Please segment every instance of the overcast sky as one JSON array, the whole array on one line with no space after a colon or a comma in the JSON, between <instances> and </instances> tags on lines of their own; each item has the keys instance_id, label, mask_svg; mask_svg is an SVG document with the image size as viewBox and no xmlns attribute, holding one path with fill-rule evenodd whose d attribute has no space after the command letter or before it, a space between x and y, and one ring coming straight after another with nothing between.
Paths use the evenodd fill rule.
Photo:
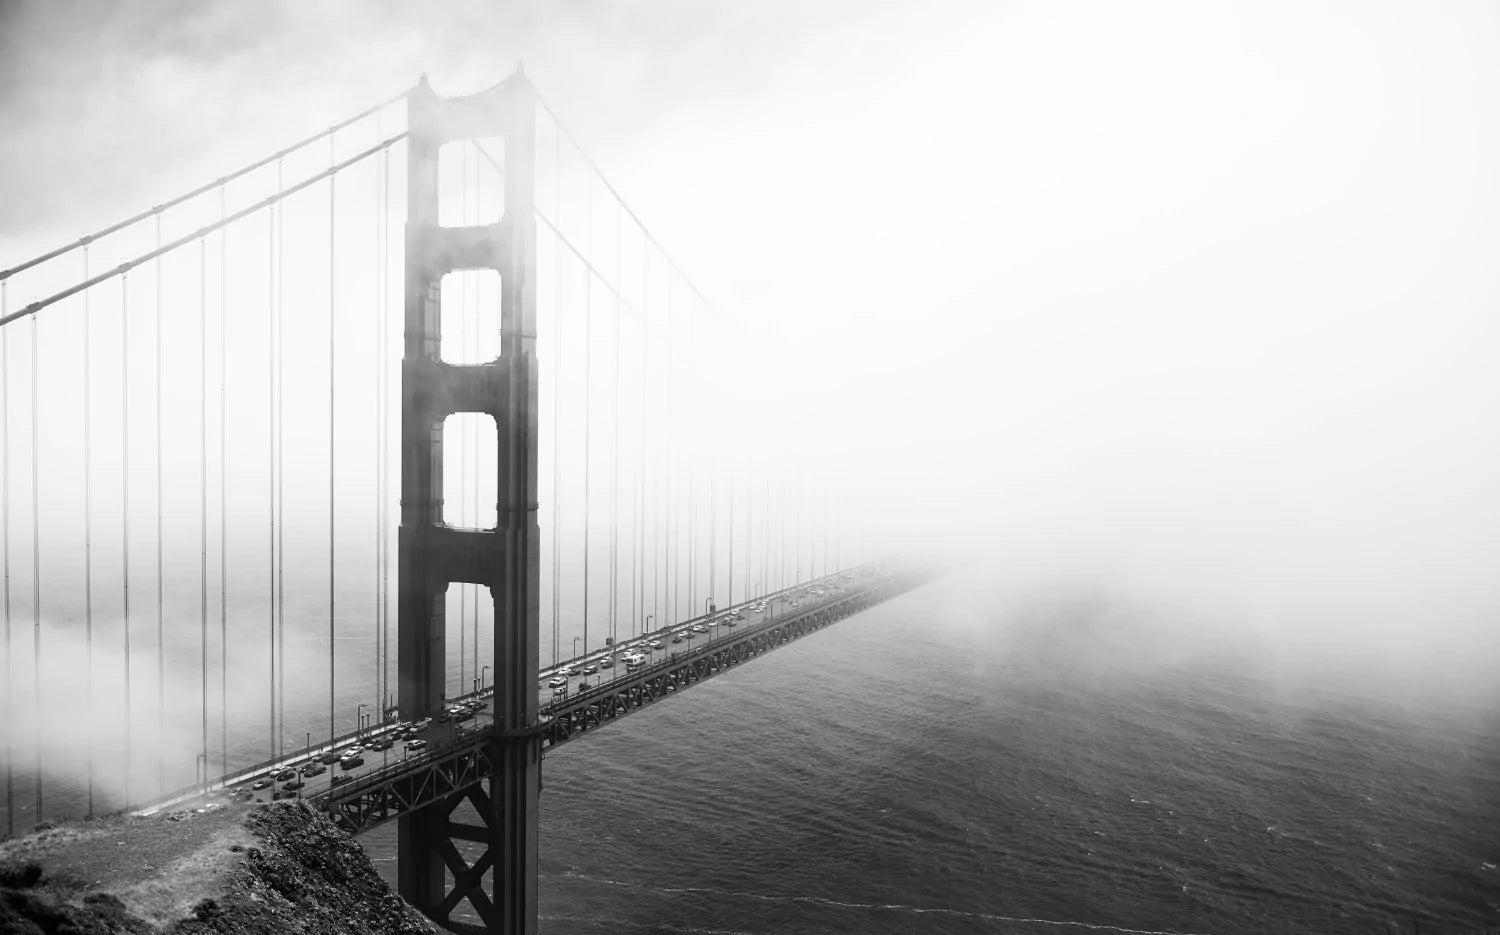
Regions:
<instances>
[{"instance_id":1,"label":"overcast sky","mask_svg":"<svg viewBox=\"0 0 1500 935\"><path fill-rule=\"evenodd\" d=\"M11 261L153 203L399 91L425 72L441 94L490 85L520 62L666 244L726 313L779 331L787 360L768 400L815 400L835 414L824 465L882 496L902 531L1035 565L1092 569L1162 600L1207 607L1290 640L1334 645L1356 636L1397 661L1422 653L1495 659L1500 617L1500 275L1500 7L1488 2L1068 3L658 0L650 3L140 2L125 4L0 1L0 258Z\"/></svg>"}]
</instances>

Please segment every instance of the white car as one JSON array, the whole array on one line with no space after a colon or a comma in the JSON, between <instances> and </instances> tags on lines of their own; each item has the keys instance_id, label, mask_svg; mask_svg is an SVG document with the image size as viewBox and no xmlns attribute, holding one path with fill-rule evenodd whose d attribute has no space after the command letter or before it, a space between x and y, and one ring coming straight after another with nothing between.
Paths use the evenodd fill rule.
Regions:
<instances>
[{"instance_id":1,"label":"white car","mask_svg":"<svg viewBox=\"0 0 1500 935\"><path fill-rule=\"evenodd\" d=\"M568 684L568 678L561 676L556 676L548 680L547 684L554 689Z\"/></svg>"}]
</instances>

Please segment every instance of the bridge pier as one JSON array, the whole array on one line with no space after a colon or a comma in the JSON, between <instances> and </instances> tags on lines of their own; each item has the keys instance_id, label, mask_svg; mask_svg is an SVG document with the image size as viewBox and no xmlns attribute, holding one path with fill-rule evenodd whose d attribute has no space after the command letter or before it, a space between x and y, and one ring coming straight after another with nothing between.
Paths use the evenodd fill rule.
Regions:
<instances>
[{"instance_id":1,"label":"bridge pier","mask_svg":"<svg viewBox=\"0 0 1500 935\"><path fill-rule=\"evenodd\" d=\"M398 819L398 889L407 900L449 930L528 935L536 931L538 810L541 747L535 679L538 668L539 531L537 521L537 372L535 342L534 94L520 71L497 88L471 97L439 99L423 80L408 96L408 216L406 232L405 339L402 378L402 493L399 550L399 707L405 719L440 715L445 684L446 591L452 582L486 585L494 602L494 730L488 753L497 770L486 780L456 791L440 802ZM463 412L487 413L495 419L498 454L497 519L494 529L460 529L443 524L443 424L448 415ZM497 224L446 228L438 224L438 152L443 143L488 137L504 138L504 214ZM501 354L481 365L450 365L441 359L441 279L451 271L493 268L501 277ZM466 899L485 925L477 928L450 917ZM477 826L455 822L454 811L467 802L481 818ZM456 841L486 845L474 864L467 863Z\"/></svg>"}]
</instances>

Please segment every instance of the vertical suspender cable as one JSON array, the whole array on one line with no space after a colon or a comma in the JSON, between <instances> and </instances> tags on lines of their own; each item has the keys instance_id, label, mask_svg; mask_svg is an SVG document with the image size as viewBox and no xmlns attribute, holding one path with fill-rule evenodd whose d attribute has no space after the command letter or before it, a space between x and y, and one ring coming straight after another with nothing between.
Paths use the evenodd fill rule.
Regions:
<instances>
[{"instance_id":1,"label":"vertical suspender cable","mask_svg":"<svg viewBox=\"0 0 1500 935\"><path fill-rule=\"evenodd\" d=\"M552 515L552 564L551 573L552 661L554 665L559 661L560 643L560 568L561 542L560 538L562 501L560 494L560 439L561 435L560 400L563 384L562 300L562 251L559 243L553 249L554 279L553 318L553 387L552 440L553 478L551 495ZM554 127L554 159L553 182L554 216L562 223L561 204L560 135Z\"/></svg>"},{"instance_id":2,"label":"vertical suspender cable","mask_svg":"<svg viewBox=\"0 0 1500 935\"><path fill-rule=\"evenodd\" d=\"M381 329L382 335L380 404L382 429L381 456L381 537L380 553L382 642L385 647L382 663L383 703L388 709L390 652L389 569L390 520L389 501L390 474L389 451L389 383L390 331L389 268L390 216L389 173L390 146L382 150L381 183L381 245L379 257L381 284Z\"/></svg>"},{"instance_id":3,"label":"vertical suspender cable","mask_svg":"<svg viewBox=\"0 0 1500 935\"><path fill-rule=\"evenodd\" d=\"M466 420L465 431L471 434L472 470L469 506L472 526L476 528L480 526L480 483L483 445L479 429L479 420L472 416ZM481 675L479 635L481 596L479 585L471 583L467 586L471 592L473 608L472 623L474 630L472 643L474 655L472 670L476 680ZM471 284L474 308L469 323L473 330L473 349L481 352L483 336L481 321L483 303L480 283L477 278ZM473 205L473 222L476 226L482 223L483 168L476 154L472 161L474 172ZM460 684L460 694L465 693L466 685ZM499 527L498 510L494 526Z\"/></svg>"},{"instance_id":4,"label":"vertical suspender cable","mask_svg":"<svg viewBox=\"0 0 1500 935\"><path fill-rule=\"evenodd\" d=\"M131 702L130 562L129 487L129 364L128 273L121 275L121 433L122 475L121 483L122 503L122 589L123 645L125 770L123 779L125 804L131 804L131 741L132 737Z\"/></svg>"},{"instance_id":5,"label":"vertical suspender cable","mask_svg":"<svg viewBox=\"0 0 1500 935\"><path fill-rule=\"evenodd\" d=\"M207 553L207 403L206 344L207 296L206 238L200 238L200 507L200 655L201 677L200 700L201 722L201 749L199 755L204 763L202 780L206 780L208 758L207 665ZM198 767L195 759L195 781L199 778L196 773Z\"/></svg>"},{"instance_id":6,"label":"vertical suspender cable","mask_svg":"<svg viewBox=\"0 0 1500 935\"><path fill-rule=\"evenodd\" d=\"M672 338L674 317L673 291L669 282L667 301L667 375L666 423L668 436L665 443L666 459L664 473L666 486L668 543L666 549L670 557L669 576L672 582L668 597L670 608L670 619L673 624L678 622L678 592L680 588L680 569L679 532L677 528L680 518L674 508L678 487L672 483L673 451L677 428L676 415L673 407L674 367Z\"/></svg>"},{"instance_id":7,"label":"vertical suspender cable","mask_svg":"<svg viewBox=\"0 0 1500 935\"><path fill-rule=\"evenodd\" d=\"M33 636L34 678L33 691L36 715L33 727L36 756L34 781L35 793L36 821L40 824L43 818L41 685L42 681L41 616L39 472L38 389L38 319L33 313L31 335L31 434L33 573Z\"/></svg>"},{"instance_id":8,"label":"vertical suspender cable","mask_svg":"<svg viewBox=\"0 0 1500 935\"><path fill-rule=\"evenodd\" d=\"M591 308L592 274L585 267L585 298L584 427L584 464L583 477L584 499L583 548L583 580L582 639L584 655L588 653L588 622L590 577L589 572L590 478L592 353ZM591 197L592 176L585 172L586 199L585 256L592 256L592 220Z\"/></svg>"},{"instance_id":9,"label":"vertical suspender cable","mask_svg":"<svg viewBox=\"0 0 1500 935\"><path fill-rule=\"evenodd\" d=\"M468 483L468 428L466 419L459 423L459 477L457 504L457 525L462 526L468 521L467 505ZM466 276L457 281L463 285L454 298L459 311L458 324L461 357L465 365L469 363L468 299L472 284L471 278ZM456 694L463 694L466 659L467 609L470 587L462 581L459 585L460 611L459 627L460 643L458 689ZM461 225L469 223L469 201L468 197L469 169L472 158L471 148L461 149L459 208ZM448 673L445 664L443 676L445 698ZM446 611L443 629L447 628Z\"/></svg>"},{"instance_id":10,"label":"vertical suspender cable","mask_svg":"<svg viewBox=\"0 0 1500 935\"><path fill-rule=\"evenodd\" d=\"M286 707L285 702L286 671L285 598L284 569L285 565L284 472L284 307L285 260L284 255L284 211L278 198L275 220L275 266L277 273L275 284L275 457L274 474L276 526L276 556L275 573L277 648L277 706L278 715L277 756L284 757ZM284 160L277 159L277 187L279 195L283 189Z\"/></svg>"},{"instance_id":11,"label":"vertical suspender cable","mask_svg":"<svg viewBox=\"0 0 1500 935\"><path fill-rule=\"evenodd\" d=\"M11 616L10 547L9 529L10 507L9 396L9 367L8 330L0 325L0 554L3 558L3 601L0 606L3 616L5 651L5 690L6 710L14 711ZM9 838L14 832L14 777L10 731L5 733L6 834ZM0 318L7 314L7 282L0 279Z\"/></svg>"},{"instance_id":12,"label":"vertical suspender cable","mask_svg":"<svg viewBox=\"0 0 1500 935\"><path fill-rule=\"evenodd\" d=\"M646 541L645 526L646 504L646 457L648 436L649 315L649 261L648 244L642 238L642 307L641 346L642 360L640 408L641 416L639 449L637 511L636 515L637 537L636 553L639 563L636 589L638 606L633 623L633 635L637 635L635 620L644 628L645 583L647 571L644 552Z\"/></svg>"},{"instance_id":13,"label":"vertical suspender cable","mask_svg":"<svg viewBox=\"0 0 1500 935\"><path fill-rule=\"evenodd\" d=\"M220 508L219 513L220 595L221 775L227 774L227 505L226 439L227 433L226 413L227 379L226 333L227 327L227 241L228 231L226 227L219 232L220 255L219 286L219 464ZM221 220L227 215L226 186L219 185Z\"/></svg>"},{"instance_id":14,"label":"vertical suspender cable","mask_svg":"<svg viewBox=\"0 0 1500 935\"><path fill-rule=\"evenodd\" d=\"M86 772L87 816L93 817L93 797L94 746L92 725L95 721L93 703L92 551L91 418L91 323L89 291L83 292L83 455L85 587L85 703L90 726L86 738ZM89 279L89 248L86 244L82 251L85 281Z\"/></svg>"},{"instance_id":15,"label":"vertical suspender cable","mask_svg":"<svg viewBox=\"0 0 1500 935\"><path fill-rule=\"evenodd\" d=\"M155 296L154 336L155 340L155 514L157 635L157 757L158 795L165 794L165 767L164 763L165 737L164 573L163 558L163 455L162 432L162 282L161 259L159 255L154 262ZM156 246L160 248L162 241L162 215L158 213L155 224Z\"/></svg>"},{"instance_id":16,"label":"vertical suspender cable","mask_svg":"<svg viewBox=\"0 0 1500 935\"><path fill-rule=\"evenodd\" d=\"M268 570L268 719L269 741L268 756L273 758L277 755L276 704L276 616L275 611L276 581L276 522L275 501L276 411L275 401L276 385L276 318L275 314L276 282L276 219L281 207L276 203L270 207L267 217L268 318L267 388L268 414Z\"/></svg>"},{"instance_id":17,"label":"vertical suspender cable","mask_svg":"<svg viewBox=\"0 0 1500 935\"><path fill-rule=\"evenodd\" d=\"M374 229L375 240L373 253L374 275L373 287L375 307L373 352L375 356L372 372L374 387L374 455L375 539L374 543L375 571L375 591L373 608L375 649L374 654L374 700L380 715L379 720L384 721L384 701L381 682L382 662L382 634L380 569L383 514L382 453L383 448L381 362L384 352L383 305L383 293L381 279L381 241L383 237L383 217L380 212L381 204L378 188L382 180L378 169L375 174L377 192L374 207L376 214ZM383 139L382 114L376 113L376 140Z\"/></svg>"},{"instance_id":18,"label":"vertical suspender cable","mask_svg":"<svg viewBox=\"0 0 1500 935\"><path fill-rule=\"evenodd\" d=\"M694 435L690 439L687 456L688 486L688 523L687 536L688 558L688 601L690 618L697 616L696 583L697 566L696 557L697 540L696 533L696 470L699 445L696 435L697 423L693 420ZM690 369L695 363L698 350L696 342L696 318L689 303L689 344L688 357ZM694 398L696 405L700 401Z\"/></svg>"},{"instance_id":19,"label":"vertical suspender cable","mask_svg":"<svg viewBox=\"0 0 1500 935\"><path fill-rule=\"evenodd\" d=\"M621 350L623 339L623 309L618 298L613 301L614 312L613 335L614 341L612 443L611 464L611 500L610 599L609 630L611 640L617 639L618 601L619 596L618 567L619 473L619 445L621 430L619 414L620 374L622 357ZM615 270L618 278L620 269L621 212L616 208L617 260Z\"/></svg>"},{"instance_id":20,"label":"vertical suspender cable","mask_svg":"<svg viewBox=\"0 0 1500 935\"><path fill-rule=\"evenodd\" d=\"M335 725L335 674L336 552L335 526L336 486L335 480L336 432L335 401L336 370L335 365L336 331L336 264L335 255L336 233L336 174L329 176L329 350L329 551L329 694L330 740L337 736ZM330 133L330 169L335 163L335 135Z\"/></svg>"},{"instance_id":21,"label":"vertical suspender cable","mask_svg":"<svg viewBox=\"0 0 1500 935\"><path fill-rule=\"evenodd\" d=\"M734 522L735 500L735 475L733 463L731 462L728 469L730 483L729 487L728 548L727 566L728 570L728 586L727 605L732 607L734 603Z\"/></svg>"}]
</instances>

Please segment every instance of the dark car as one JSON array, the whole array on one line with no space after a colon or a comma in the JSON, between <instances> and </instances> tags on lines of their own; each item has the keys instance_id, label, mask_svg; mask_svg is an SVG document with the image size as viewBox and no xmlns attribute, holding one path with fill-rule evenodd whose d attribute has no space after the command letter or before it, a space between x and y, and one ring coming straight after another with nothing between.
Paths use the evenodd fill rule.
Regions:
<instances>
[{"instance_id":1,"label":"dark car","mask_svg":"<svg viewBox=\"0 0 1500 935\"><path fill-rule=\"evenodd\" d=\"M341 757L341 753L331 750L325 752L318 758L320 762L326 765L330 765L336 763Z\"/></svg>"},{"instance_id":2,"label":"dark car","mask_svg":"<svg viewBox=\"0 0 1500 935\"><path fill-rule=\"evenodd\" d=\"M341 769L346 770L352 769L364 764L364 760L362 756L357 753L352 753L343 757L339 762Z\"/></svg>"},{"instance_id":3,"label":"dark car","mask_svg":"<svg viewBox=\"0 0 1500 935\"><path fill-rule=\"evenodd\" d=\"M295 779L296 775L295 769L285 768L276 773L273 778L279 782L285 782Z\"/></svg>"},{"instance_id":4,"label":"dark car","mask_svg":"<svg viewBox=\"0 0 1500 935\"><path fill-rule=\"evenodd\" d=\"M311 763L306 765L302 769L302 774L305 778L320 775L327 771L327 767L320 763Z\"/></svg>"},{"instance_id":5,"label":"dark car","mask_svg":"<svg viewBox=\"0 0 1500 935\"><path fill-rule=\"evenodd\" d=\"M284 791L296 791L304 788L305 784L302 780L293 780L283 784L282 789Z\"/></svg>"},{"instance_id":6,"label":"dark car","mask_svg":"<svg viewBox=\"0 0 1500 935\"><path fill-rule=\"evenodd\" d=\"M254 790L262 790L272 785L272 780L267 778L263 778L254 782L251 788Z\"/></svg>"},{"instance_id":7,"label":"dark car","mask_svg":"<svg viewBox=\"0 0 1500 935\"><path fill-rule=\"evenodd\" d=\"M336 786L341 785L352 781L353 777L345 774L336 774L330 778L330 786Z\"/></svg>"}]
</instances>

